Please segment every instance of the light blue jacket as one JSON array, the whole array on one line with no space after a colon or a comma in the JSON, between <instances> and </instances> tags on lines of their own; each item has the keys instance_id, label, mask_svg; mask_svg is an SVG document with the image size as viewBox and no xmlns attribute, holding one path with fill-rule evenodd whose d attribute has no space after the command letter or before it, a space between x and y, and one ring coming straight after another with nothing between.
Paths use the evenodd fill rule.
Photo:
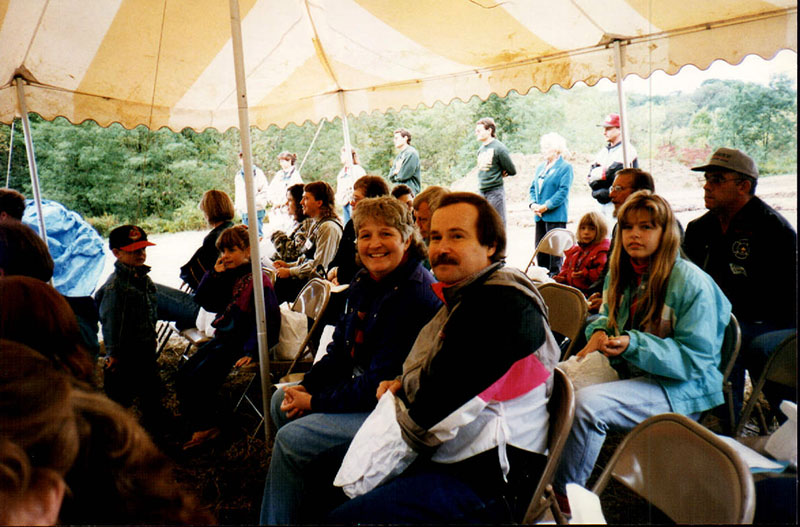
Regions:
<instances>
[{"instance_id":1,"label":"light blue jacket","mask_svg":"<svg viewBox=\"0 0 800 527\"><path fill-rule=\"evenodd\" d=\"M706 410L723 403L722 386L722 375L719 369L721 347L725 329L730 320L731 304L710 276L692 263L678 256L669 279L660 327L656 331L660 336L637 330L624 331L630 338L630 343L620 357L649 374L665 389L672 411L686 415ZM587 339L596 329L611 333L607 326L608 305L606 299L610 275L606 277L602 304L599 317L586 328ZM624 294L617 319L620 328L624 327L629 316L632 288L630 286Z\"/></svg>"},{"instance_id":2,"label":"light blue jacket","mask_svg":"<svg viewBox=\"0 0 800 527\"><path fill-rule=\"evenodd\" d=\"M547 206L547 211L540 217L535 215L535 221L558 222L567 222L568 208L568 197L573 178L573 167L560 156L550 169L545 172L546 162L540 164L537 168L529 191L531 203L535 203ZM540 192L538 182L540 177L544 177Z\"/></svg>"}]
</instances>

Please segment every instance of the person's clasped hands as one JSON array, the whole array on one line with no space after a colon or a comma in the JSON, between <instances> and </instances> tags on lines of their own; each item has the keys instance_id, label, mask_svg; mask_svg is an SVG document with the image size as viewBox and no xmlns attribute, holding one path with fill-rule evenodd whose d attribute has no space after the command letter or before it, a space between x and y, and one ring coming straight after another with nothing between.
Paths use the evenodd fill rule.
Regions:
<instances>
[{"instance_id":1,"label":"person's clasped hands","mask_svg":"<svg viewBox=\"0 0 800 527\"><path fill-rule=\"evenodd\" d=\"M300 385L289 386L284 388L284 398L281 404L280 409L285 412L290 419L303 416L307 412L311 411L311 395L304 386Z\"/></svg>"},{"instance_id":2,"label":"person's clasped hands","mask_svg":"<svg viewBox=\"0 0 800 527\"><path fill-rule=\"evenodd\" d=\"M577 353L578 360L581 360L589 354L595 351L599 351L608 357L620 355L626 350L630 342L630 336L624 335L610 337L603 331L595 331L590 338L586 346Z\"/></svg>"}]
</instances>

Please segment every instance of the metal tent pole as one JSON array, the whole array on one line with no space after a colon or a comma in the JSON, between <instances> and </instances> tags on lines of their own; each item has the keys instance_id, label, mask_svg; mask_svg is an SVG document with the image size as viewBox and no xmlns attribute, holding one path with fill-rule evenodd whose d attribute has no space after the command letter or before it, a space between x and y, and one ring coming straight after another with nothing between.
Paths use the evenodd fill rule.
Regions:
<instances>
[{"instance_id":1,"label":"metal tent pole","mask_svg":"<svg viewBox=\"0 0 800 527\"><path fill-rule=\"evenodd\" d=\"M9 188L10 180L10 172L12 164L13 146L13 141L15 126L15 121L12 119L10 134L10 138L8 152L7 171L7 175L6 179L5 188Z\"/></svg>"},{"instance_id":2,"label":"metal tent pole","mask_svg":"<svg viewBox=\"0 0 800 527\"><path fill-rule=\"evenodd\" d=\"M40 230L39 234L47 247L47 238L44 219L42 209L38 170L35 158L34 147L32 139L30 123L28 117L27 107L25 97L22 78L16 77L16 83L17 93L19 106L23 128L27 156L31 180L32 189L37 210L38 220Z\"/></svg>"},{"instance_id":3,"label":"metal tent pole","mask_svg":"<svg viewBox=\"0 0 800 527\"><path fill-rule=\"evenodd\" d=\"M243 51L240 11L238 0L229 0L230 10L232 43L237 94L240 136L243 159L243 169L246 194L247 212L250 219L249 231L250 251L256 313L257 335L262 393L262 406L265 437L268 442L270 435L269 389L271 384L265 307L260 252L257 225L257 212L255 202L254 182L252 177L246 177L252 174L251 142Z\"/></svg>"},{"instance_id":4,"label":"metal tent pole","mask_svg":"<svg viewBox=\"0 0 800 527\"><path fill-rule=\"evenodd\" d=\"M342 115L342 121L345 150L351 154L346 157L345 165L347 168L351 168L353 164L352 148L350 140L349 122L348 121L346 105L345 106L344 92L340 89L338 93Z\"/></svg>"},{"instance_id":5,"label":"metal tent pole","mask_svg":"<svg viewBox=\"0 0 800 527\"><path fill-rule=\"evenodd\" d=\"M620 118L621 129L621 136L623 152L623 163L625 168L629 168L632 162L629 158L628 149L628 135L627 116L623 86L622 61L622 53L619 38L613 41L614 57L614 61L616 73L616 79Z\"/></svg>"},{"instance_id":6,"label":"metal tent pole","mask_svg":"<svg viewBox=\"0 0 800 527\"><path fill-rule=\"evenodd\" d=\"M314 145L323 126L325 121L324 117L320 122L311 143L308 148L298 168L298 172L302 173L302 169L305 163L308 156L312 150Z\"/></svg>"}]
</instances>

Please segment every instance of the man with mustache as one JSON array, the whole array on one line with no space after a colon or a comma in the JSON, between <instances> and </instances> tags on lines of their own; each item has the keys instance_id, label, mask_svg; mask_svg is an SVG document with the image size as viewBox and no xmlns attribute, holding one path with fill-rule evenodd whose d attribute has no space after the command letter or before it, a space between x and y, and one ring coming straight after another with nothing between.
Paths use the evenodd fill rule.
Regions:
<instances>
[{"instance_id":1,"label":"man with mustache","mask_svg":"<svg viewBox=\"0 0 800 527\"><path fill-rule=\"evenodd\" d=\"M388 439L402 451L418 456L415 462L395 478L337 508L330 519L335 523L458 523L468 520L483 523L508 523L521 520L545 462L548 422L547 403L552 385L552 372L560 352L548 325L545 306L535 286L522 272L504 266L506 236L501 217L485 198L473 193L457 192L443 196L431 219L429 257L438 282L433 288L444 304L420 333L404 363L402 377L379 384L378 398L388 391L394 394L397 425Z\"/></svg>"},{"instance_id":2,"label":"man with mustache","mask_svg":"<svg viewBox=\"0 0 800 527\"><path fill-rule=\"evenodd\" d=\"M732 303L732 309L742 329L742 347L730 377L733 385L735 416L741 407L744 387L744 369L748 370L754 383L758 378L768 357L779 343L796 329L797 234L785 218L755 195L759 172L753 159L738 149L719 148L705 165L691 168L704 174L704 202L709 212L687 225L683 246L686 255L712 277ZM794 391L782 393L768 384L765 393L774 411L783 398L797 400Z\"/></svg>"}]
</instances>

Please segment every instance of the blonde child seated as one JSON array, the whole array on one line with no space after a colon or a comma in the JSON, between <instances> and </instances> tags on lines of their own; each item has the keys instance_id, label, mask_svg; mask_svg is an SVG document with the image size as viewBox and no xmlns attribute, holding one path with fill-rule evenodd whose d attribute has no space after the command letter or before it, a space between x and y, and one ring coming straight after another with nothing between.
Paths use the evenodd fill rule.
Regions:
<instances>
[{"instance_id":1,"label":"blonde child seated","mask_svg":"<svg viewBox=\"0 0 800 527\"><path fill-rule=\"evenodd\" d=\"M608 230L607 225L601 214L593 211L584 215L579 222L577 234L578 244L569 249L565 253L565 259L559 273L553 277L555 281L574 287L582 291L587 297L601 285L600 281L604 278L604 271L609 253L610 240L606 238Z\"/></svg>"}]
</instances>

